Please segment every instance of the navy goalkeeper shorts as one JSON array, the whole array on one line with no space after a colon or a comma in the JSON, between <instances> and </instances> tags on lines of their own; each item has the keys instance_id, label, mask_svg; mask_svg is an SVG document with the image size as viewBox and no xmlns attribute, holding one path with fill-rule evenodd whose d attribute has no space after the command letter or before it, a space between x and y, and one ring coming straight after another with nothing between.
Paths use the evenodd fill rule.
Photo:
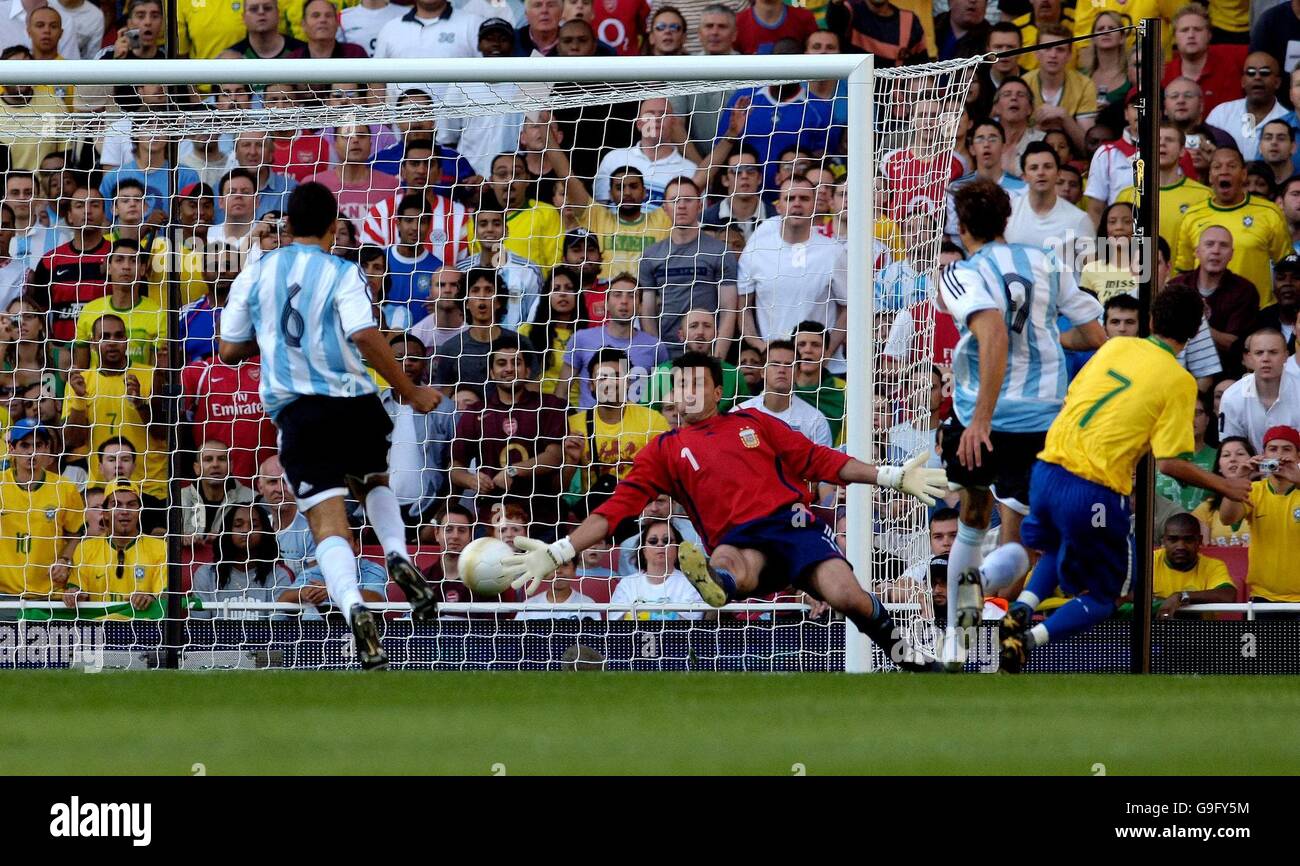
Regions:
<instances>
[{"instance_id":1,"label":"navy goalkeeper shorts","mask_svg":"<svg viewBox=\"0 0 1300 866\"><path fill-rule=\"evenodd\" d=\"M734 527L720 539L719 544L756 550L763 554L767 560L756 587L748 597L764 596L793 586L802 590L817 565L831 559L846 559L835 542L835 528L819 519L806 509L797 506Z\"/></svg>"}]
</instances>

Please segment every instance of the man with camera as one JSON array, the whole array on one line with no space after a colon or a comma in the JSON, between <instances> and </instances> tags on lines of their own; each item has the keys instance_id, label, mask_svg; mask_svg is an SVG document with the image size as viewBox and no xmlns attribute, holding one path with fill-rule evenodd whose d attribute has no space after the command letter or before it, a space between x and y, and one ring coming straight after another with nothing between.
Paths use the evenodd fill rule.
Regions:
<instances>
[{"instance_id":1,"label":"man with camera","mask_svg":"<svg viewBox=\"0 0 1300 866\"><path fill-rule=\"evenodd\" d=\"M1251 458L1251 462L1259 471L1260 479L1253 482L1250 500L1240 503L1225 498L1221 510L1222 519L1229 524L1246 517L1250 518L1252 534L1249 559L1248 584L1252 600L1258 602L1300 602L1300 572L1294 565L1295 551L1300 550L1300 465L1296 462L1300 454L1300 431L1293 427L1279 425L1265 431L1262 454Z\"/></svg>"}]
</instances>

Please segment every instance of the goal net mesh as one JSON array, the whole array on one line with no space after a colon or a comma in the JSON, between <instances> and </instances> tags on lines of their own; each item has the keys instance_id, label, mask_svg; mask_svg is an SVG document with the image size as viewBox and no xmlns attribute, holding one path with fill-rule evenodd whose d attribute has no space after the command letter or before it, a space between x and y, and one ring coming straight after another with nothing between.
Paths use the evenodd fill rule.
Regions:
<instances>
[{"instance_id":1,"label":"goal net mesh","mask_svg":"<svg viewBox=\"0 0 1300 866\"><path fill-rule=\"evenodd\" d=\"M943 399L935 364L933 287L944 223L944 188L960 170L952 149L978 60L876 71L871 105L872 165L851 162L847 83L747 80L293 84L0 85L0 168L5 169L0 252L0 374L5 472L0 484L0 628L72 646L49 629L84 629L124 665L344 667L354 663L347 630L324 590L309 529L278 464L276 433L260 397L261 358L227 366L215 356L222 306L237 275L293 238L286 211L293 188L315 180L335 193L341 218L329 252L359 265L372 292L376 322L408 375L445 393L438 410L418 416L373 374L394 427L389 467L415 559L443 601L437 622L412 624L360 503L349 502L366 600L384 611L385 645L396 667L844 670L844 620L793 588L716 611L705 607L676 567L677 544L698 538L687 504L664 496L532 596L475 597L458 577L458 552L475 536L558 538L604 500L648 440L685 422L666 364L687 349L711 352L724 363L724 409L747 404L780 417L806 437L872 462L899 462L934 447L932 413ZM890 490L870 491L870 525L847 525L844 490L790 480L803 491L806 513L845 537L869 533L871 561L854 564L922 648L934 648L927 508ZM870 244L874 283L851 293L850 244ZM873 184L873 213L848 213L850 184ZM872 407L848 404L846 381L869 376ZM347 426L317 431L326 453L350 448ZM871 368L848 369L846 344L868 342ZM853 330L854 311L872 304L871 331ZM717 498L745 495L720 483ZM869 454L847 447L870 438Z\"/></svg>"}]
</instances>

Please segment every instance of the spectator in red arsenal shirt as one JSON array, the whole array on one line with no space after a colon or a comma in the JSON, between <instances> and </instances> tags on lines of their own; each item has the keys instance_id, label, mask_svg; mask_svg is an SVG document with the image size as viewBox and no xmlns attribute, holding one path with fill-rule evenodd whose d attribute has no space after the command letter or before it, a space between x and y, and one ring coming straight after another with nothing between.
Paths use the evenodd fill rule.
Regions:
<instances>
[{"instance_id":1,"label":"spectator in red arsenal shirt","mask_svg":"<svg viewBox=\"0 0 1300 866\"><path fill-rule=\"evenodd\" d=\"M454 603L464 603L472 600L470 590L460 581L459 568L460 554L474 537L475 517L468 509L456 504L449 504L435 519L434 540L440 551L439 556L425 572L425 578L430 583L439 602ZM445 618L464 619L464 615L452 614Z\"/></svg>"},{"instance_id":2,"label":"spectator in red arsenal shirt","mask_svg":"<svg viewBox=\"0 0 1300 866\"><path fill-rule=\"evenodd\" d=\"M91 189L88 184L79 183L68 209L68 225L75 233L73 239L49 252L41 260L30 279L29 290L33 297L50 310L50 337L61 342L70 342L75 336L77 317L85 304L107 294L106 263L112 246L105 236L105 215L103 199L98 190Z\"/></svg>"},{"instance_id":3,"label":"spectator in red arsenal shirt","mask_svg":"<svg viewBox=\"0 0 1300 866\"><path fill-rule=\"evenodd\" d=\"M1204 6L1189 2L1174 13L1172 24L1175 51L1164 67L1162 87L1167 87L1175 78L1186 78L1201 86L1203 97L1203 111L1207 114L1221 103L1242 97L1241 71L1245 64L1248 46L1239 44L1211 44L1211 32L1209 15Z\"/></svg>"},{"instance_id":4,"label":"spectator in red arsenal shirt","mask_svg":"<svg viewBox=\"0 0 1300 866\"><path fill-rule=\"evenodd\" d=\"M817 29L816 17L812 12L801 6L787 5L781 0L756 0L754 5L737 14L737 35L736 46L742 54L770 54L775 43L785 38L793 39L802 45L808 36Z\"/></svg>"},{"instance_id":5,"label":"spectator in red arsenal shirt","mask_svg":"<svg viewBox=\"0 0 1300 866\"><path fill-rule=\"evenodd\" d=\"M650 6L645 0L602 0L590 6L592 17L588 20L594 27L598 40L608 46L621 56L632 56L640 53L641 34L650 15ZM564 20L570 20L573 16L565 13Z\"/></svg>"},{"instance_id":6,"label":"spectator in red arsenal shirt","mask_svg":"<svg viewBox=\"0 0 1300 866\"><path fill-rule=\"evenodd\" d=\"M184 419L191 424L193 442L220 441L229 449L230 476L246 484L255 477L257 466L276 452L276 435L274 426L266 414L259 392L261 373L260 358L255 357L235 366L227 365L214 355L208 359L189 363L181 370L181 407Z\"/></svg>"}]
</instances>

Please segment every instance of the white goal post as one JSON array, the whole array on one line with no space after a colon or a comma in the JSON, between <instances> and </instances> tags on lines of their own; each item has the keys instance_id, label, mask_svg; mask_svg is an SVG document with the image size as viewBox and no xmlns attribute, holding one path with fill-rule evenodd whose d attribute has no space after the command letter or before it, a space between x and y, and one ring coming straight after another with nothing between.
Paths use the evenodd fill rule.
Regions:
<instances>
[{"instance_id":1,"label":"white goal post","mask_svg":"<svg viewBox=\"0 0 1300 866\"><path fill-rule=\"evenodd\" d=\"M703 57L543 58L356 60L267 60L5 61L0 67L6 88L84 88L89 92L144 85L178 86L286 83L313 86L355 81L364 87L413 81L427 85L432 97L428 104L396 106L391 102L297 111L259 108L199 112L165 107L148 112L93 111L73 102L67 111L17 113L0 103L0 131L10 143L37 143L47 138L82 138L86 130L101 132L126 115L139 124L135 129L173 137L200 131L276 130L296 122L300 128L368 124L427 118L442 120L596 105L660 96L689 95L790 82L841 80L845 85L837 97L847 106L847 145L840 160L847 179L844 293L847 301L843 448L851 455L873 463L912 440L894 437L893 426L928 431L932 321L912 319L910 347L886 368L879 367L883 341L896 315L917 312L929 294L943 228L942 208L955 134L980 58L893 69L875 69L871 54ZM928 620L926 510L895 493L857 485L846 491L847 555L865 586L883 592L919 645L932 648L935 636ZM846 621L843 663L846 672L870 671L890 664ZM884 176L880 162L887 154L910 151L911 175ZM900 282L882 288L875 269L878 259L905 265ZM513 615L518 606L490 602L482 607L485 614ZM898 570L905 567L914 573L904 586ZM789 614L794 606L777 604L771 611ZM890 298L885 310L876 309L881 296ZM923 102L931 107L923 116L915 111ZM91 443L88 459L93 461L98 443ZM172 354L173 369L186 363ZM166 310L174 323L178 310Z\"/></svg>"}]
</instances>

